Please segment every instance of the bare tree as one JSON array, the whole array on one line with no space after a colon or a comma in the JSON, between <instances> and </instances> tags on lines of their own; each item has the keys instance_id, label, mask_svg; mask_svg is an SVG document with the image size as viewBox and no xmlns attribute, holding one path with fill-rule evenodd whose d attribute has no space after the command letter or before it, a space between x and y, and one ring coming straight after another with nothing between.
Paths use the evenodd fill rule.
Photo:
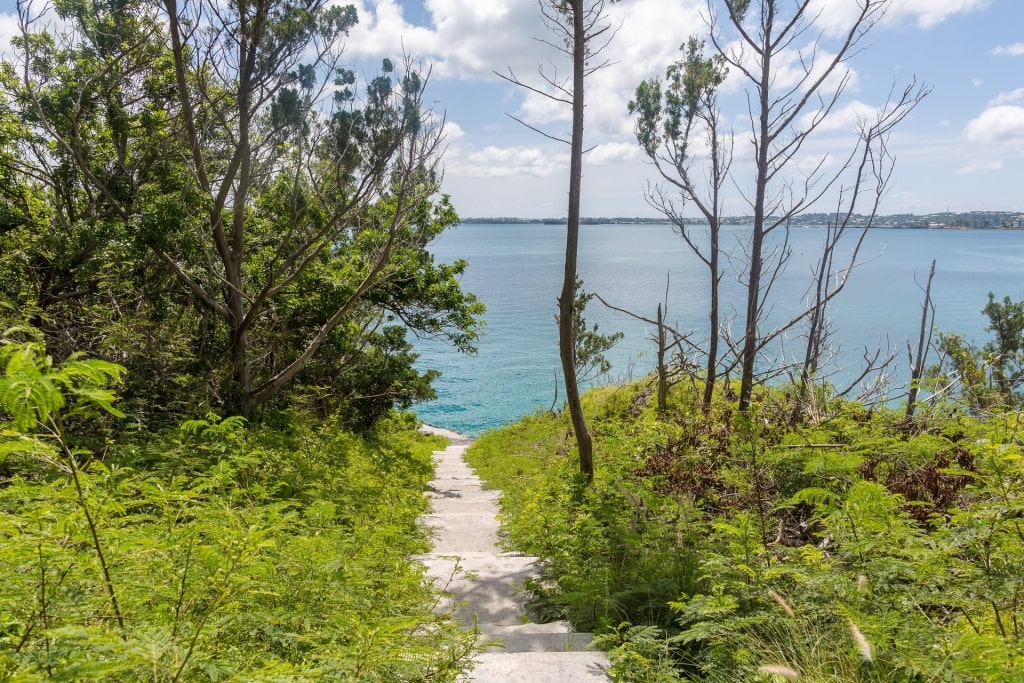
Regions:
<instances>
[{"instance_id":1,"label":"bare tree","mask_svg":"<svg viewBox=\"0 0 1024 683\"><path fill-rule=\"evenodd\" d=\"M517 85L572 108L572 130L568 140L541 131L520 120L523 124L547 137L564 142L570 146L570 162L566 242L562 288L558 300L559 351L569 410L578 448L580 471L588 482L592 480L594 471L592 440L581 405L579 384L576 372L574 329L574 307L578 276L577 270L584 145L585 84L588 76L608 64L596 59L608 42L598 42L611 28L605 16L605 0L537 0L546 25L562 41L546 43L571 58L572 76L569 83L539 69L540 76L546 87L541 89L522 82L510 69L509 75L497 74Z\"/></svg>"},{"instance_id":2,"label":"bare tree","mask_svg":"<svg viewBox=\"0 0 1024 683\"><path fill-rule=\"evenodd\" d=\"M815 270L807 315L808 325L804 358L799 382L803 392L808 389L820 366L828 337L827 314L828 305L843 289L856 265L866 236L873 224L891 176L894 163L887 146L890 133L916 106L928 91L912 82L897 96L892 92L885 105L871 121L860 120L857 127L858 145L850 158L847 163L848 168L856 164L851 180L839 188L836 211L833 220L824 228L822 252ZM866 216L854 216L854 209L862 204L866 194L868 203ZM840 251L841 246L849 249L844 256Z\"/></svg>"},{"instance_id":3,"label":"bare tree","mask_svg":"<svg viewBox=\"0 0 1024 683\"><path fill-rule=\"evenodd\" d=\"M709 324L702 405L705 412L710 411L714 389L719 375L719 347L721 321L719 287L723 274L720 264L721 250L722 189L727 179L732 157L732 136L723 132L718 104L718 91L726 76L722 55L703 56L703 43L692 37L685 47L685 58L667 67L664 94L658 79L645 80L636 90L634 100L629 103L630 112L637 115L635 130L637 139L665 182L678 193L678 202L662 187L648 187L646 192L648 203L669 219L678 234L709 271ZM688 202L695 205L706 222L708 243L705 247L696 238L683 213ZM699 156L706 156L706 194L702 194L701 173L693 168ZM694 152L699 140L704 144Z\"/></svg>"},{"instance_id":4,"label":"bare tree","mask_svg":"<svg viewBox=\"0 0 1024 683\"><path fill-rule=\"evenodd\" d=\"M917 398L922 378L924 377L927 352L931 345L932 332L934 328L935 308L931 296L931 288L935 273L936 263L933 259L924 290L924 299L922 303L922 314L916 354L912 353L909 340L907 344L908 358L911 369L911 379L905 414L905 418L909 420L915 413Z\"/></svg>"},{"instance_id":5,"label":"bare tree","mask_svg":"<svg viewBox=\"0 0 1024 683\"><path fill-rule=\"evenodd\" d=\"M745 200L752 209L753 222L747 256L744 329L739 351L741 366L740 411L748 409L756 379L755 362L767 342L792 325L792 321L767 334L763 332L769 292L785 262L790 221L834 190L841 196L841 216L851 217L869 176L874 178L875 209L889 177L885 147L888 132L912 110L930 90L913 83L881 109L877 121L861 126L857 146L834 171L827 168L828 155L822 155L809 171L795 174L796 161L812 138L835 111L852 78L845 66L860 51L865 37L883 17L892 0L857 0L857 13L843 29L831 52L819 47L825 37L813 0L724 0L724 21L720 22L713 0L708 0L712 42L731 68L737 70L747 82L754 179L746 187ZM798 320L817 310L816 326L819 331L824 320L822 304L838 292L824 275L833 261L833 247L826 247L817 279L821 294L816 294L811 307L794 318ZM808 369L820 355L814 347L820 334L809 335ZM830 244L835 245L848 223L847 219L834 226ZM777 232L784 233L776 242L774 257L768 240ZM855 169L853 184L842 185L851 167ZM788 81L783 75L785 67L796 71L796 77ZM731 30L728 38L720 31L723 24Z\"/></svg>"},{"instance_id":6,"label":"bare tree","mask_svg":"<svg viewBox=\"0 0 1024 683\"><path fill-rule=\"evenodd\" d=\"M654 341L656 348L656 361L655 372L657 408L659 414L666 413L669 389L683 378L694 378L699 368L688 360L688 353L697 356L701 351L700 347L691 340L689 335L670 325L665 322L668 306L667 298L668 286L666 285L665 301L657 306L655 319L651 319L610 303L598 295L594 295L610 310L621 313L655 327Z\"/></svg>"}]
</instances>

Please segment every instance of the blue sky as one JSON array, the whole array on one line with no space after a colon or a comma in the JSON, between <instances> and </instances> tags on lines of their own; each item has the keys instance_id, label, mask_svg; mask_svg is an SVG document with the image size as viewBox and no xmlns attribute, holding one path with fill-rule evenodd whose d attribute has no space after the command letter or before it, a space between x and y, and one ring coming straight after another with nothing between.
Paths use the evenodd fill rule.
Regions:
<instances>
[{"instance_id":1,"label":"blue sky","mask_svg":"<svg viewBox=\"0 0 1024 683\"><path fill-rule=\"evenodd\" d=\"M835 123L882 104L894 81L902 83L916 77L934 90L895 132L889 144L896 164L882 213L988 210L1024 211L1024 3L1020 0L892 0L886 19L867 38L865 50L850 63L852 80ZM567 147L536 134L510 118L510 113L558 136L567 133L569 111L503 81L493 73L512 71L535 83L539 64L568 74L557 53L541 41L552 37L540 21L536 0L353 0L361 21L347 41L348 58L366 73L382 58L410 54L433 68L427 96L448 124L444 187L462 216L554 217L566 215ZM706 31L702 15L707 0L624 0L608 7L609 21L619 29L603 54L613 63L593 76L588 84L587 145L592 148L585 167L583 215L654 216L643 191L656 176L636 145L626 105L640 80L664 74L665 66L679 56L678 47L691 35ZM737 136L736 188L743 187L748 124L742 83L735 77L729 81L722 99L723 114ZM794 169L848 153L851 140L849 126L835 125L820 134ZM857 0L817 0L824 33L820 49L829 50L829 38ZM0 0L0 39L13 29L12 0ZM726 212L747 213L740 191L731 188Z\"/></svg>"}]
</instances>

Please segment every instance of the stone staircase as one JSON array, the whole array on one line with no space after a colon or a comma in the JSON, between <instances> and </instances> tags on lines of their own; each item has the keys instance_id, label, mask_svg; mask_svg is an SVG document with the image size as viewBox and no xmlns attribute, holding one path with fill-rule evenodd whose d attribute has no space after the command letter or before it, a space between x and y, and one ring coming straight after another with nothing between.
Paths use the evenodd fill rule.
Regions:
<instances>
[{"instance_id":1,"label":"stone staircase","mask_svg":"<svg viewBox=\"0 0 1024 683\"><path fill-rule=\"evenodd\" d=\"M425 431L442 435L449 439L449 447L434 453L436 473L428 491L433 510L421 520L434 532L434 552L417 558L426 566L428 574L449 597L439 608L445 610L455 607L455 616L471 628L475 620L485 642L494 645L476 657L474 669L466 680L485 683L607 682L607 660L603 653L586 650L591 641L590 634L574 633L566 622L539 624L529 622L520 593L524 579L537 574L534 557L502 552L499 547L497 512L498 491L483 491L479 479L462 458L471 440L449 431L424 426Z\"/></svg>"}]
</instances>

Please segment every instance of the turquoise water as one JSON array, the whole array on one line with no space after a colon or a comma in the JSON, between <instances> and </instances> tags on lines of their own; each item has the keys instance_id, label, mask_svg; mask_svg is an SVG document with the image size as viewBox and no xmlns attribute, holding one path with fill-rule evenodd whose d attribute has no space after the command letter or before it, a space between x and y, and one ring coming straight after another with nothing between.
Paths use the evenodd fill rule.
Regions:
<instances>
[{"instance_id":1,"label":"turquoise water","mask_svg":"<svg viewBox=\"0 0 1024 683\"><path fill-rule=\"evenodd\" d=\"M439 399L415 407L423 421L473 435L553 404L559 369L555 321L556 299L561 287L565 227L546 225L461 225L442 236L432 249L439 261L469 260L462 286L487 304L487 331L475 356L466 356L428 339L417 342L421 368L437 368L442 374L435 384ZM889 397L897 400L904 392L908 370L906 343L919 333L923 287L931 261L938 261L933 289L937 327L983 343L987 319L980 313L990 291L1017 299L1024 297L1024 233L1015 231L977 231L875 229L870 232L860 253L861 262L830 311L838 357L831 366L840 380L858 375L865 348L895 350L898 355L890 370ZM667 321L701 341L706 338L706 270L668 225L606 225L582 227L579 270L587 291L596 292L612 304L653 320L657 304L667 298ZM623 331L626 338L608 355L613 363L611 381L643 376L654 366L650 326L604 307L595 298L585 315L604 332ZM821 238L820 230L804 228L791 231L787 269L772 291L771 321L781 321L801 308ZM765 359L766 366L802 353L799 330L782 338ZM742 286L728 264L722 290L726 309L743 307ZM745 228L729 226L722 245L738 244ZM743 320L736 315L732 327L738 336Z\"/></svg>"}]
</instances>

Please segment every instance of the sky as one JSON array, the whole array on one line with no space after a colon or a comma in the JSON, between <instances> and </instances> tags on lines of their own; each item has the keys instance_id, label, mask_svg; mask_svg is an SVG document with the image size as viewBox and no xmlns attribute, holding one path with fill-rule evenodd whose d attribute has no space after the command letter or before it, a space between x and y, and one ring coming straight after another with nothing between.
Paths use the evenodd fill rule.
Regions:
<instances>
[{"instance_id":1,"label":"sky","mask_svg":"<svg viewBox=\"0 0 1024 683\"><path fill-rule=\"evenodd\" d=\"M1024 0L891 0L889 10L848 65L849 85L831 119L786 171L786 178L798 183L804 168L833 166L851 150L854 121L883 105L895 82L900 89L914 78L932 91L892 134L888 148L896 162L880 210L882 214L985 210L1024 211ZM559 40L541 21L537 0L348 0L358 8L359 24L347 37L345 58L360 73L370 75L383 58L411 57L431 74L425 97L446 127L443 188L462 217L561 217L567 214L568 146L530 129L534 127L553 137L568 137L570 109L497 76L513 73L521 80L542 89L540 70L559 79L570 73L568 65L552 44ZM582 214L586 216L657 216L645 194L658 186L657 174L636 142L627 104L641 80L664 76L666 66L680 57L679 46L691 36L707 36L707 0L623 0L606 8L610 39L599 57L609 63L589 77L586 90L586 147ZM735 136L734 178L726 188L726 214L750 214L744 195L750 173L750 126L744 80L735 70L725 82L720 103L724 121ZM817 28L802 35L779 75L783 86L798 52L828 55L856 0L814 0L819 11ZM0 42L14 31L13 0L0 0ZM831 211L835 202L828 198L814 210Z\"/></svg>"}]
</instances>

